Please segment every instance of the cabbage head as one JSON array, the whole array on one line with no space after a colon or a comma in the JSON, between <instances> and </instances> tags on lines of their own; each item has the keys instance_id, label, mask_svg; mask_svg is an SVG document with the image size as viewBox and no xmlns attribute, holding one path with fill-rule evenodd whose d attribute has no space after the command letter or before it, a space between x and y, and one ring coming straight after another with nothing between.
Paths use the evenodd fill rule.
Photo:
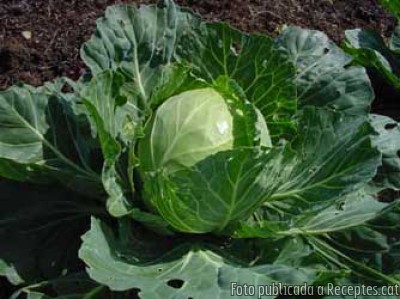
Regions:
<instances>
[{"instance_id":1,"label":"cabbage head","mask_svg":"<svg viewBox=\"0 0 400 299\"><path fill-rule=\"evenodd\" d=\"M158 108L148 128L144 139L140 145L140 156L144 169L149 170L155 170L163 167L171 171L175 171L183 168L192 166L208 156L221 151L232 149L234 141L233 132L233 119L228 106L224 99L218 92L211 88L204 88L195 90L187 91L175 96L171 97Z\"/></svg>"}]
</instances>

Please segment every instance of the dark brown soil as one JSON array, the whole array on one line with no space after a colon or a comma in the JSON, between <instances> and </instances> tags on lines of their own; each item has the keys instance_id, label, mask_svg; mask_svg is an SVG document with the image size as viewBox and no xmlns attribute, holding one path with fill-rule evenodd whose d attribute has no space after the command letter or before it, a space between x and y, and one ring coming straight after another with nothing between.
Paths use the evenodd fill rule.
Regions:
<instances>
[{"instance_id":1,"label":"dark brown soil","mask_svg":"<svg viewBox=\"0 0 400 299\"><path fill-rule=\"evenodd\" d=\"M85 68L79 57L79 49L82 43L89 38L95 27L95 20L104 13L105 8L109 5L122 2L153 3L157 1L151 0L124 1L118 0L2 0L0 4L0 90L4 89L17 82L23 82L35 85L41 85L45 81L61 76L67 76L75 79L85 72ZM216 0L176 0L179 4L190 7L208 20L223 20L242 30L252 32L262 32L274 35L282 24L290 24L322 30L337 42L341 41L344 30L357 27L369 27L377 30L386 36L394 26L394 20L381 8L377 5L376 0ZM29 40L23 36L24 31L30 31L32 36Z\"/></svg>"}]
</instances>

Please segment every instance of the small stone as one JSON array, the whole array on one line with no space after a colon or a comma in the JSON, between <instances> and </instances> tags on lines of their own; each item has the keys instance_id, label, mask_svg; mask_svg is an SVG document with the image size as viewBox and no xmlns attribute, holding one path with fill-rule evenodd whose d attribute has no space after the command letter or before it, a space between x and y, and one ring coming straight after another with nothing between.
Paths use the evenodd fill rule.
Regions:
<instances>
[{"instance_id":1,"label":"small stone","mask_svg":"<svg viewBox=\"0 0 400 299\"><path fill-rule=\"evenodd\" d=\"M25 39L30 40L32 37L32 32L30 31L24 31L23 30L22 35Z\"/></svg>"}]
</instances>

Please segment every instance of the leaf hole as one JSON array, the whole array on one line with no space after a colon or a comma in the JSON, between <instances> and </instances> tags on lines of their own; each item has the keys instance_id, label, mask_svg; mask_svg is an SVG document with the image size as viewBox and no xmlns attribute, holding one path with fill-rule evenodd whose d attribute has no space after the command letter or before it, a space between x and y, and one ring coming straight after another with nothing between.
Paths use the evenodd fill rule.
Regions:
<instances>
[{"instance_id":1,"label":"leaf hole","mask_svg":"<svg viewBox=\"0 0 400 299\"><path fill-rule=\"evenodd\" d=\"M338 202L336 207L337 209L336 213L339 214L339 211L343 211L345 207L345 202Z\"/></svg>"},{"instance_id":2,"label":"leaf hole","mask_svg":"<svg viewBox=\"0 0 400 299\"><path fill-rule=\"evenodd\" d=\"M395 128L396 126L397 128L397 124L395 123L389 123L387 124L383 127L387 130L391 130Z\"/></svg>"},{"instance_id":3,"label":"leaf hole","mask_svg":"<svg viewBox=\"0 0 400 299\"><path fill-rule=\"evenodd\" d=\"M122 20L118 20L119 25L123 28L125 28L126 27L124 21Z\"/></svg>"},{"instance_id":4,"label":"leaf hole","mask_svg":"<svg viewBox=\"0 0 400 299\"><path fill-rule=\"evenodd\" d=\"M334 111L336 111L338 108L339 107L335 104L328 104L328 108Z\"/></svg>"},{"instance_id":5,"label":"leaf hole","mask_svg":"<svg viewBox=\"0 0 400 299\"><path fill-rule=\"evenodd\" d=\"M127 292L127 296L130 296L126 298L139 298L140 289L136 288L134 288L132 289Z\"/></svg>"},{"instance_id":6,"label":"leaf hole","mask_svg":"<svg viewBox=\"0 0 400 299\"><path fill-rule=\"evenodd\" d=\"M392 202L397 199L398 199L400 195L400 191L395 190L388 188L387 189L381 190L375 197L379 202L383 202L388 203Z\"/></svg>"},{"instance_id":7,"label":"leaf hole","mask_svg":"<svg viewBox=\"0 0 400 299\"><path fill-rule=\"evenodd\" d=\"M323 52L324 54L328 54L330 50L328 48L324 48Z\"/></svg>"},{"instance_id":8,"label":"leaf hole","mask_svg":"<svg viewBox=\"0 0 400 299\"><path fill-rule=\"evenodd\" d=\"M172 279L168 281L167 280L167 285L171 287L176 289L180 289L183 286L184 282L184 281L180 279Z\"/></svg>"},{"instance_id":9,"label":"leaf hole","mask_svg":"<svg viewBox=\"0 0 400 299\"><path fill-rule=\"evenodd\" d=\"M157 272L161 273L163 270L162 268L157 268Z\"/></svg>"},{"instance_id":10,"label":"leaf hole","mask_svg":"<svg viewBox=\"0 0 400 299\"><path fill-rule=\"evenodd\" d=\"M400 158L400 150L398 150L397 153L398 158Z\"/></svg>"}]
</instances>

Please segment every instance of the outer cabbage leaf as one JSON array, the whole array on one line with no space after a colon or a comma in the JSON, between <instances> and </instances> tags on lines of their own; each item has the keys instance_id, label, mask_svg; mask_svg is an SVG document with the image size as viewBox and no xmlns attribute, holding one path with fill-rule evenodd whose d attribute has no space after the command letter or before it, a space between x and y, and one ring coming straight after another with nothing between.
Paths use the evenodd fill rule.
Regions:
<instances>
[{"instance_id":1,"label":"outer cabbage leaf","mask_svg":"<svg viewBox=\"0 0 400 299\"><path fill-rule=\"evenodd\" d=\"M140 125L144 115L143 108L136 102L135 98L124 89L124 85L126 80L124 76L119 72L106 71L93 77L91 81L85 87L81 92L81 97L84 104L88 110L89 104L95 108L99 116L104 123L104 129L111 137L128 145L135 136L135 129ZM96 127L97 123L92 120Z\"/></svg>"},{"instance_id":2,"label":"outer cabbage leaf","mask_svg":"<svg viewBox=\"0 0 400 299\"><path fill-rule=\"evenodd\" d=\"M35 283L44 280L52 279L64 274L73 272L79 269L81 263L76 255L80 245L80 237L88 228L90 215L101 215L105 213L102 202L86 197L80 196L57 184L51 186L31 185L24 183L18 183L1 180L0 184L2 193L0 200L0 237L2 241L0 248L0 275L5 275L12 284Z\"/></svg>"},{"instance_id":3,"label":"outer cabbage leaf","mask_svg":"<svg viewBox=\"0 0 400 299\"><path fill-rule=\"evenodd\" d=\"M366 72L364 68L350 66L352 58L346 54L338 47L322 32L310 30L306 30L296 27L288 27L276 40L278 46L286 50L290 59L296 67L296 72L295 83L297 87L297 97L299 101L299 106L312 105L318 107L326 107L337 111L341 111L351 115L367 115L373 96L373 91Z\"/></svg>"},{"instance_id":4,"label":"outer cabbage leaf","mask_svg":"<svg viewBox=\"0 0 400 299\"><path fill-rule=\"evenodd\" d=\"M236 296L231 296L231 283L269 286L279 281L289 283L300 284L305 282L311 284L319 278L319 273L326 270L301 267L293 267L279 263L266 265L254 266L245 263L235 262L234 258L223 254L221 250L204 247L200 244L184 244L178 239L175 245L169 249L172 239L167 242L160 242L159 238L152 240L148 234L141 235L139 240L131 239L128 246L130 250L126 251L127 245L123 238L115 236L112 231L98 220L92 219L92 229L83 238L83 244L80 251L80 256L88 266L87 272L95 280L105 284L113 290L139 289L139 295L140 299L177 298L240 298ZM266 298L273 298L276 296L266 296Z\"/></svg>"},{"instance_id":5,"label":"outer cabbage leaf","mask_svg":"<svg viewBox=\"0 0 400 299\"><path fill-rule=\"evenodd\" d=\"M383 214L384 212L389 206L388 204L379 202L372 195L366 194L364 190L361 189L344 197L332 202L330 206L316 213L305 213L292 220L294 225L285 233L316 234L323 234L344 231L363 225Z\"/></svg>"},{"instance_id":6,"label":"outer cabbage leaf","mask_svg":"<svg viewBox=\"0 0 400 299\"><path fill-rule=\"evenodd\" d=\"M49 93L44 89L24 86L22 87L13 87L0 93L0 175L11 179L25 181L25 180L38 181L57 179L68 186L94 196L101 196L103 189L101 185L99 176L96 171L96 166L92 161L92 155L95 151L97 145L90 135L90 128L85 116L78 116L72 109L72 100L67 100L60 95Z\"/></svg>"},{"instance_id":7,"label":"outer cabbage leaf","mask_svg":"<svg viewBox=\"0 0 400 299\"><path fill-rule=\"evenodd\" d=\"M131 204L129 198L130 191L134 191L133 180L129 177L133 171L132 167L135 162L134 157L130 157L128 162L127 173L120 174L117 170L117 164L124 148L133 148L137 139L136 132L141 125L143 113L136 101L129 94L124 94L123 87L125 80L124 76L117 72L106 71L95 76L92 80L82 92L82 100L99 138L104 158L104 162L102 174L103 185L109 196L107 203L108 209L112 216L119 217L128 214L131 208ZM129 151L129 155L133 155L133 152Z\"/></svg>"},{"instance_id":8,"label":"outer cabbage leaf","mask_svg":"<svg viewBox=\"0 0 400 299\"><path fill-rule=\"evenodd\" d=\"M336 112L308 107L303 110L299 124L299 134L293 145L296 155L291 162L281 166L280 173L281 184L274 194L268 201L270 202L278 200L291 211L301 211L303 206L310 206L319 207L318 203L322 204L356 190L372 179L376 172L381 160L380 152L371 144L370 134L374 131L364 117L356 117Z\"/></svg>"},{"instance_id":9,"label":"outer cabbage leaf","mask_svg":"<svg viewBox=\"0 0 400 299\"><path fill-rule=\"evenodd\" d=\"M344 46L345 50L354 57L355 62L367 67L373 67L398 90L400 90L400 55L395 52L398 37L398 33L394 34L391 44L392 49L388 48L383 39L379 34L372 30L368 29L356 29L352 30L345 31L346 38ZM398 32L398 27L395 32Z\"/></svg>"},{"instance_id":10,"label":"outer cabbage leaf","mask_svg":"<svg viewBox=\"0 0 400 299\"><path fill-rule=\"evenodd\" d=\"M357 191L331 201L327 207L316 211L312 207L303 210L301 214L288 213L281 207L279 202L269 204L258 210L254 217L242 225L236 232L238 237L265 238L267 242L292 236L302 236L318 255L327 263L335 265L348 273L352 283L378 282L384 285L399 282L397 266L392 263L398 263L398 235L397 231L398 209L396 203L390 204L377 201L376 189L366 186Z\"/></svg>"},{"instance_id":11,"label":"outer cabbage leaf","mask_svg":"<svg viewBox=\"0 0 400 299\"><path fill-rule=\"evenodd\" d=\"M269 200L273 204L278 198L277 207L291 213L299 214L304 213L310 208L314 211L331 204L337 197L357 189L357 187L369 181L373 176L379 163L379 153L371 146L368 134L372 132L367 123L357 118L352 119L339 114L310 109L306 109L299 127L302 133L299 137L297 145L298 155L289 163L281 168L281 177L282 183Z\"/></svg>"},{"instance_id":12,"label":"outer cabbage leaf","mask_svg":"<svg viewBox=\"0 0 400 299\"><path fill-rule=\"evenodd\" d=\"M136 95L144 102L148 102L157 83L170 73L164 73L162 66L169 65L172 59L180 36L186 33L192 22L198 21L190 14L181 10L170 1L166 1L166 6L161 8L154 5L137 7L136 5L118 5L112 6L107 9L105 17L98 20L96 32L89 41L84 44L81 50L82 58L94 74L110 69L122 68L134 81Z\"/></svg>"},{"instance_id":13,"label":"outer cabbage leaf","mask_svg":"<svg viewBox=\"0 0 400 299\"><path fill-rule=\"evenodd\" d=\"M246 223L242 223L241 227L235 231L235 237L255 237L266 238L301 235L323 235L329 233L342 232L368 223L368 221L375 219L383 213L389 208L389 204L379 202L371 195L366 193L364 189L361 189L342 197L332 200L326 207L316 211L312 206L307 209L303 207L302 213L296 214L286 213L284 209L281 209L281 203L269 203L256 212L257 216ZM269 214L279 211L279 219Z\"/></svg>"},{"instance_id":14,"label":"outer cabbage leaf","mask_svg":"<svg viewBox=\"0 0 400 299\"><path fill-rule=\"evenodd\" d=\"M283 231L289 231L294 228L293 232L298 233L304 229L295 226L303 217L309 221L324 211L333 214L335 220L331 221L327 213L319 219L324 220L319 225L332 225L332 231L342 229L341 224L343 220L336 218L336 209L340 212L343 202L343 196L350 193L349 198L354 198L352 192L357 190L367 183L375 176L377 169L381 162L380 152L372 146L370 135L373 131L368 122L362 117L354 117L315 108L306 108L303 112L299 127L301 134L294 145L297 153L283 165L278 166L280 176L278 186L271 197L267 199L265 207L254 215L256 227L261 225L262 229L250 229L246 227L238 236L245 237L257 236L262 237L275 237ZM357 216L353 223L348 215L347 225L352 226L359 225ZM385 207L378 204L371 204L370 208L377 207L379 212ZM365 222L371 218L360 217ZM277 213L278 218L269 213ZM337 217L341 217L342 213L337 213ZM350 210L357 213L357 208ZM278 215L283 215L283 219Z\"/></svg>"},{"instance_id":15,"label":"outer cabbage leaf","mask_svg":"<svg viewBox=\"0 0 400 299\"><path fill-rule=\"evenodd\" d=\"M385 187L400 190L400 124L389 117L378 115L371 115L370 117L372 125L379 135L373 137L374 143L382 153L382 166L379 170L378 174L376 178L377 183L381 184Z\"/></svg>"}]
</instances>

